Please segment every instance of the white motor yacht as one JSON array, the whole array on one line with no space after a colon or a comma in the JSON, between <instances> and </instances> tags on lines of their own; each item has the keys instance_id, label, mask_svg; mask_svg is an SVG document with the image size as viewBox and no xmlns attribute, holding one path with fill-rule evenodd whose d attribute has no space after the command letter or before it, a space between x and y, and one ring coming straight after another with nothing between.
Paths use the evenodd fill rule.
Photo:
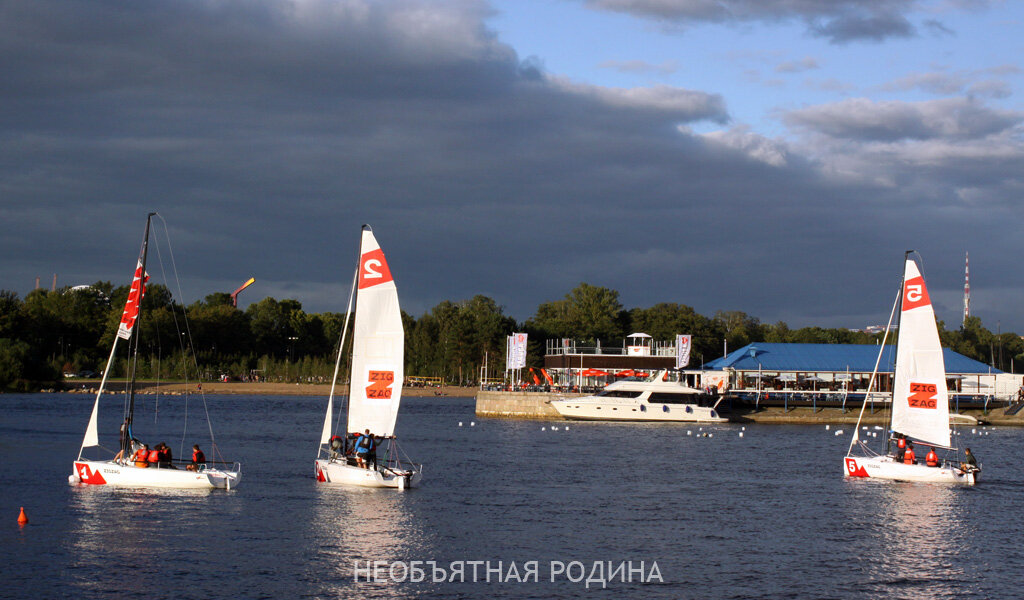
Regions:
<instances>
[{"instance_id":1,"label":"white motor yacht","mask_svg":"<svg viewBox=\"0 0 1024 600\"><path fill-rule=\"evenodd\" d=\"M717 413L714 406L700 405L708 403L712 397L679 381L677 373L662 370L645 379L631 378L612 383L595 395L569 399L552 400L550 403L564 418L578 420L637 421L720 423L729 421Z\"/></svg>"}]
</instances>

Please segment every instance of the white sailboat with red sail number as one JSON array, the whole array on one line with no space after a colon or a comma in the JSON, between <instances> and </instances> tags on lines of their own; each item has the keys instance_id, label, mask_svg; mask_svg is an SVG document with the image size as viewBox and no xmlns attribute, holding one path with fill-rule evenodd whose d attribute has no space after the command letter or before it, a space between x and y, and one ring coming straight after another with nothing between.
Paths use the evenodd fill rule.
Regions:
<instances>
[{"instance_id":1,"label":"white sailboat with red sail number","mask_svg":"<svg viewBox=\"0 0 1024 600\"><path fill-rule=\"evenodd\" d=\"M343 330L315 467L316 480L326 483L405 489L417 486L422 478L422 465L414 463L401 451L394 434L401 399L404 374L404 332L396 287L386 259L369 226L364 224L361 234L358 264L354 275L345 324ZM333 415L334 394L350 319L354 313L351 365L346 424L343 434L333 434L337 429Z\"/></svg>"},{"instance_id":2,"label":"white sailboat with red sail number","mask_svg":"<svg viewBox=\"0 0 1024 600\"><path fill-rule=\"evenodd\" d=\"M976 466L959 462L956 450L951 444L949 405L945 366L933 309L924 279L917 264L907 251L905 258L904 276L899 295L893 307L893 316L899 310L899 322L891 404L890 427L891 437L887 436L885 452L877 453L859 438L860 421L864 413L863 405L844 464L845 477L921 482L947 483L972 485L978 482L980 471ZM887 327L879 357L869 387L869 394L876 380L878 367L889 331ZM905 446L918 448L919 453L907 452ZM899 449L890 451L896 445Z\"/></svg>"},{"instance_id":3,"label":"white sailboat with red sail number","mask_svg":"<svg viewBox=\"0 0 1024 600\"><path fill-rule=\"evenodd\" d=\"M141 445L132 436L135 408L136 369L139 341L139 332L142 314L141 307L149 277L146 270L151 222L156 213L150 213L147 218L142 246L127 300L95 400L78 457L73 464L73 472L69 477L69 483L75 484L187 489L236 488L240 481L240 463L205 461L188 468L183 463L176 467L170 462L133 461L133 457ZM99 411L106 384L114 362L118 342L122 339L127 341L131 358L129 362L129 380L126 390L125 417L120 436L120 451L113 458L99 459L86 457L86 453L96 453L95 448L100 447L98 420ZM221 468L217 465L232 465L228 468Z\"/></svg>"}]
</instances>

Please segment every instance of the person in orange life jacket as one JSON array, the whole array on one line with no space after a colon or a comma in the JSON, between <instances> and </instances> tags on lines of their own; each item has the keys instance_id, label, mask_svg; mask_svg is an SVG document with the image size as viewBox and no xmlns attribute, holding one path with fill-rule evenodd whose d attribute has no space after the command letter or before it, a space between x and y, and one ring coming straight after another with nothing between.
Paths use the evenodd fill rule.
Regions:
<instances>
[{"instance_id":1,"label":"person in orange life jacket","mask_svg":"<svg viewBox=\"0 0 1024 600\"><path fill-rule=\"evenodd\" d=\"M200 469L200 465L204 464L206 460L204 453L200 449L200 448L196 443L193 448L192 462L185 468L190 471L196 471Z\"/></svg>"},{"instance_id":2,"label":"person in orange life jacket","mask_svg":"<svg viewBox=\"0 0 1024 600\"><path fill-rule=\"evenodd\" d=\"M369 462L371 459L371 455L375 454L375 441L368 428L364 434L360 436L355 446L356 458L358 465L363 468L369 468Z\"/></svg>"},{"instance_id":3,"label":"person in orange life jacket","mask_svg":"<svg viewBox=\"0 0 1024 600\"><path fill-rule=\"evenodd\" d=\"M912 444L910 442L906 442L906 449L903 462L908 465L912 465L916 463L916 457L914 453Z\"/></svg>"},{"instance_id":4,"label":"person in orange life jacket","mask_svg":"<svg viewBox=\"0 0 1024 600\"><path fill-rule=\"evenodd\" d=\"M926 456L926 465L932 467L939 467L939 459L936 452L935 452L934 448L931 448Z\"/></svg>"},{"instance_id":5,"label":"person in orange life jacket","mask_svg":"<svg viewBox=\"0 0 1024 600\"><path fill-rule=\"evenodd\" d=\"M904 435L896 432L896 446L897 446L895 454L896 459L899 463L903 461L907 446L907 441Z\"/></svg>"},{"instance_id":6,"label":"person in orange life jacket","mask_svg":"<svg viewBox=\"0 0 1024 600\"><path fill-rule=\"evenodd\" d=\"M153 467L159 466L158 465L160 453L159 449L160 445L158 444L152 449L150 449L147 455L147 462Z\"/></svg>"},{"instance_id":7,"label":"person in orange life jacket","mask_svg":"<svg viewBox=\"0 0 1024 600\"><path fill-rule=\"evenodd\" d=\"M146 468L150 465L148 461L149 451L147 444L142 444L140 448L136 452L133 458L135 462L135 466L141 468Z\"/></svg>"},{"instance_id":8,"label":"person in orange life jacket","mask_svg":"<svg viewBox=\"0 0 1024 600\"><path fill-rule=\"evenodd\" d=\"M174 468L172 462L172 453L171 448L164 443L161 442L158 446L158 456L159 466L162 468Z\"/></svg>"}]
</instances>

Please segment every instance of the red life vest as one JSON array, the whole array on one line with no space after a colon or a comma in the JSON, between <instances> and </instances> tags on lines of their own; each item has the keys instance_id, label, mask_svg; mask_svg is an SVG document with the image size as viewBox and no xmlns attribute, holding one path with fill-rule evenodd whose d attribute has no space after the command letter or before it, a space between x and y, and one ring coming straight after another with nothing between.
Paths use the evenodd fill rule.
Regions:
<instances>
[{"instance_id":1,"label":"red life vest","mask_svg":"<svg viewBox=\"0 0 1024 600\"><path fill-rule=\"evenodd\" d=\"M154 449L149 451L147 459L149 463L157 463L159 460L160 453L158 450Z\"/></svg>"},{"instance_id":2,"label":"red life vest","mask_svg":"<svg viewBox=\"0 0 1024 600\"><path fill-rule=\"evenodd\" d=\"M900 449L904 449L906 446L906 439L902 437L898 439L897 443L897 447Z\"/></svg>"},{"instance_id":3,"label":"red life vest","mask_svg":"<svg viewBox=\"0 0 1024 600\"><path fill-rule=\"evenodd\" d=\"M939 460L937 455L932 448L926 456L926 465L934 467L939 465Z\"/></svg>"},{"instance_id":4,"label":"red life vest","mask_svg":"<svg viewBox=\"0 0 1024 600\"><path fill-rule=\"evenodd\" d=\"M200 450L194 450L192 459L194 463L205 463L205 458L204 453Z\"/></svg>"},{"instance_id":5,"label":"red life vest","mask_svg":"<svg viewBox=\"0 0 1024 600\"><path fill-rule=\"evenodd\" d=\"M908 448L904 456L904 463L908 465L915 464L916 458L914 452L912 448Z\"/></svg>"}]
</instances>

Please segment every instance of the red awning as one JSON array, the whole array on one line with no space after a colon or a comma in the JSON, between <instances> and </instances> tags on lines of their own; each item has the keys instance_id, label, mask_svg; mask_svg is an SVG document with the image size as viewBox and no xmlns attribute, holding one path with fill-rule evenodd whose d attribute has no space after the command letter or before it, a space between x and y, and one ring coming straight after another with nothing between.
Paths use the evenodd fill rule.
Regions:
<instances>
[{"instance_id":1,"label":"red awning","mask_svg":"<svg viewBox=\"0 0 1024 600\"><path fill-rule=\"evenodd\" d=\"M608 374L607 372L597 369L589 368L583 371L582 371L581 375L585 377L594 377L607 376Z\"/></svg>"},{"instance_id":2,"label":"red awning","mask_svg":"<svg viewBox=\"0 0 1024 600\"><path fill-rule=\"evenodd\" d=\"M615 377L629 377L636 376L636 371L632 369L628 369L615 373Z\"/></svg>"}]
</instances>

